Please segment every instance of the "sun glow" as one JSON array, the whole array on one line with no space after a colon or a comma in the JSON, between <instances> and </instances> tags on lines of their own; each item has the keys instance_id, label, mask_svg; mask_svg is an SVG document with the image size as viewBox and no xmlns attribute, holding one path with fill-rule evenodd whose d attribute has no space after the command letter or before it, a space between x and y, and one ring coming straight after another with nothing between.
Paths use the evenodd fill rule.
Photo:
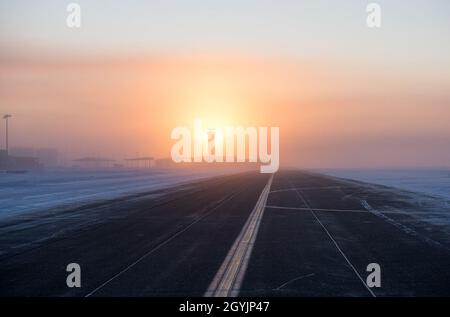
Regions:
<instances>
[{"instance_id":1,"label":"sun glow","mask_svg":"<svg viewBox=\"0 0 450 317\"><path fill-rule=\"evenodd\" d=\"M244 163L246 162L255 163L259 161L264 164L260 168L261 173L275 173L279 167L279 127L221 127L207 128L203 126L201 119L195 119L193 129L193 135L188 127L179 126L173 129L171 134L171 138L178 141L172 147L171 152L172 160L177 163L200 163L204 162L209 163L235 163L233 162ZM270 132L270 139L268 135Z\"/></svg>"}]
</instances>

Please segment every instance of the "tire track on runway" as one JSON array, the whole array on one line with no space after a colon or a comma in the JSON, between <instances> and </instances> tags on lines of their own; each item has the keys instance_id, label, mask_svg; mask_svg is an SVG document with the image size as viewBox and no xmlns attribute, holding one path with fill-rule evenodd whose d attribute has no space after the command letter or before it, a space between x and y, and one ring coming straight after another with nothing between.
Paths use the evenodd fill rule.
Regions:
<instances>
[{"instance_id":1,"label":"tire track on runway","mask_svg":"<svg viewBox=\"0 0 450 317\"><path fill-rule=\"evenodd\" d=\"M152 198L152 203L144 209L128 213L123 217L130 218L145 213L150 209L163 206L193 195L204 192L206 187L221 186L228 183L233 180L234 175L223 178L221 177L215 177L208 179L175 186L163 189L157 189L152 191L128 195L103 201L87 203L73 208L63 208L59 210L51 211L47 212L43 217L37 214L30 219L19 218L17 222L9 221L0 221L0 234L5 235L10 235L26 229L14 228L21 225L25 222L32 222L28 226L26 230L35 229L43 226L59 225L58 221L72 220L80 219L79 223L71 224L69 227L64 224L60 225L62 228L57 232L52 231L43 237L27 242L20 246L14 245L14 253L10 247L5 254L0 254L0 261L5 261L65 241L75 239L85 234L83 230L75 234L72 230L81 228L84 229L95 226L97 229L109 224L107 217L97 218L89 218L95 210L99 215L109 209L113 206L118 204L122 205L136 202L138 200L145 199L151 194L163 192L162 196ZM86 211L90 211L89 217L85 220ZM78 213L76 219L72 213ZM61 214L55 217L54 213ZM70 233L70 235L63 235L66 233ZM13 230L8 228L13 226ZM174 193L175 197L171 198Z\"/></svg>"},{"instance_id":2,"label":"tire track on runway","mask_svg":"<svg viewBox=\"0 0 450 317\"><path fill-rule=\"evenodd\" d=\"M298 188L295 188L295 192L296 192L298 196L315 219L325 232L349 266L354 272L357 277L368 291L372 297L376 297L375 293L371 290L368 286L355 267L340 247L336 240L335 240L331 234L322 222L317 216L313 209L310 206L307 201L300 192ZM291 180L288 181L290 182L292 186L293 184Z\"/></svg>"},{"instance_id":3,"label":"tire track on runway","mask_svg":"<svg viewBox=\"0 0 450 317\"><path fill-rule=\"evenodd\" d=\"M380 218L386 222L392 225L401 231L426 243L433 246L444 249L448 252L450 251L446 246L439 242L427 237L420 234L415 230L391 218L386 215L381 211L375 209L365 200L360 200L363 207L372 214ZM407 215L409 213L404 213Z\"/></svg>"},{"instance_id":4,"label":"tire track on runway","mask_svg":"<svg viewBox=\"0 0 450 317\"><path fill-rule=\"evenodd\" d=\"M122 275L128 271L155 252L157 251L182 234L187 231L193 226L204 219L211 215L215 211L225 203L229 201L238 194L244 190L240 189L222 199L211 209L203 215L198 217L191 222L187 225L177 231L162 241L157 245L120 271L104 282L87 294L86 293L85 297L89 297L93 295L114 280Z\"/></svg>"}]
</instances>

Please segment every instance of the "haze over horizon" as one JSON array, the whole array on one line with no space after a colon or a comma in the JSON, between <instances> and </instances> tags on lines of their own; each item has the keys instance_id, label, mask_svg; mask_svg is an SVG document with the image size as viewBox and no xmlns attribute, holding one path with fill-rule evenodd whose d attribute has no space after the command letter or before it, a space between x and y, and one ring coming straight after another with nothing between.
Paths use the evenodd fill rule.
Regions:
<instances>
[{"instance_id":1,"label":"haze over horizon","mask_svg":"<svg viewBox=\"0 0 450 317\"><path fill-rule=\"evenodd\" d=\"M383 9L383 26L379 29L368 29L365 23L367 1L355 0L341 3L325 1L234 1L205 3L201 1L130 1L126 3L118 1L99 2L77 1L82 7L82 28L73 30L64 25L67 15L65 2L43 1L31 4L26 1L0 1L0 114L12 113L10 146L55 147L72 157L87 156L125 157L135 155L170 156L170 131L177 126L192 127L195 118L200 118L213 127L232 126L280 126L280 166L373 168L392 167L450 167L450 41L449 1L378 1ZM0 145L4 146L3 121Z\"/></svg>"}]
</instances>

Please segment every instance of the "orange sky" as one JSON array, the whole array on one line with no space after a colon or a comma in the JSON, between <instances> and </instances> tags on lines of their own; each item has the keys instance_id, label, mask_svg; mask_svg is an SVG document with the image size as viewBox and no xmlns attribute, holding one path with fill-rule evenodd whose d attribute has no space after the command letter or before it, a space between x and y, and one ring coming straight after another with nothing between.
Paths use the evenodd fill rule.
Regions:
<instances>
[{"instance_id":1,"label":"orange sky","mask_svg":"<svg viewBox=\"0 0 450 317\"><path fill-rule=\"evenodd\" d=\"M139 155L169 157L172 143L170 136L172 128L182 125L192 126L194 118L202 119L210 125L280 126L280 164L304 167L450 167L450 38L449 0L382 1L382 24L380 28L368 28L366 0L324 1L288 0L284 1L236 0L204 2L195 0L155 1L107 1L79 0L82 24L79 29L67 26L67 3L59 1L0 0L0 114L12 113L10 146L56 147L65 157L104 156L118 159ZM4 144L4 129L0 129L0 146Z\"/></svg>"},{"instance_id":2,"label":"orange sky","mask_svg":"<svg viewBox=\"0 0 450 317\"><path fill-rule=\"evenodd\" d=\"M169 157L171 144L170 133L173 128L181 125L192 126L195 117L218 126L280 126L280 138L281 164L309 167L375 167L450 166L450 111L449 80L429 71L418 77L404 69L380 69L376 66L361 69L356 62L347 64L321 60L281 60L252 56L212 55L169 55L104 59L31 60L11 59L0 61L0 94L2 101L2 112L11 112L14 116L11 121L11 146L37 146L56 147L71 157L97 155L121 158L137 155L152 155L158 157Z\"/></svg>"}]
</instances>

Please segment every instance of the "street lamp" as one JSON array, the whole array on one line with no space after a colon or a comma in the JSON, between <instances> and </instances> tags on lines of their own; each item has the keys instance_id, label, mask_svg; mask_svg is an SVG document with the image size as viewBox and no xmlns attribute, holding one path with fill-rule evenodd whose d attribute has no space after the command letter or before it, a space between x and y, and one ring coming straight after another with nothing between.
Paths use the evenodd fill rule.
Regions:
<instances>
[{"instance_id":1,"label":"street lamp","mask_svg":"<svg viewBox=\"0 0 450 317\"><path fill-rule=\"evenodd\" d=\"M7 114L3 116L3 119L7 120L6 121L6 155L8 156L9 151L8 140L8 119L12 117L12 115L8 114Z\"/></svg>"}]
</instances>

